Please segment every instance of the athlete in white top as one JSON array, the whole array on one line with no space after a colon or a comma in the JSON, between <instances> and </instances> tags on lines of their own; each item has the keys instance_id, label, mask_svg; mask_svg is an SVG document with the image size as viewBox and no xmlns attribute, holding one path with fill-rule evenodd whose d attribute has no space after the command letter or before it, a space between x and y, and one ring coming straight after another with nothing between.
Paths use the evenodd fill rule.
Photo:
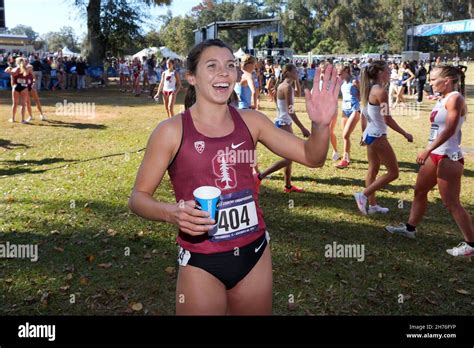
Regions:
<instances>
[{"instance_id":1,"label":"athlete in white top","mask_svg":"<svg viewBox=\"0 0 474 348\"><path fill-rule=\"evenodd\" d=\"M277 116L275 120L275 126L284 130L293 134L292 125L293 120L301 131L304 137L308 137L310 132L300 121L294 110L294 91L293 84L298 78L298 71L295 65L291 64L286 64L283 69L281 75L282 80L277 87L276 97L277 109ZM304 192L304 189L292 185L291 181L292 161L287 159L283 159L271 165L268 169L260 173L255 173L255 179L257 190L258 191L262 180L270 174L279 170L285 167L285 185L284 192Z\"/></svg>"},{"instance_id":2,"label":"athlete in white top","mask_svg":"<svg viewBox=\"0 0 474 348\"><path fill-rule=\"evenodd\" d=\"M334 166L340 169L348 168L350 161L351 142L350 137L360 119L360 99L359 82L357 78L353 77L351 68L348 64L347 66L340 66L338 69L338 73L343 82L341 86L342 100L342 115L341 122L343 133L343 142L344 146L343 157L339 163Z\"/></svg>"},{"instance_id":3,"label":"athlete in white top","mask_svg":"<svg viewBox=\"0 0 474 348\"><path fill-rule=\"evenodd\" d=\"M169 118L174 115L174 106L176 101L176 97L179 92L181 88L181 81L178 73L175 69L175 62L171 59L167 59L167 65L168 69L162 73L159 87L154 99L158 101L160 93L163 92L163 98L164 104Z\"/></svg>"},{"instance_id":4,"label":"athlete in white top","mask_svg":"<svg viewBox=\"0 0 474 348\"><path fill-rule=\"evenodd\" d=\"M397 226L387 226L386 230L391 233L395 233L414 238L416 231L416 226L421 222L427 207L427 196L433 187L437 184L443 202L463 234L464 240L455 247L445 250L452 256L467 256L474 255L474 227L471 217L460 203L461 182L464 166L464 158L460 148L461 140L461 128L467 116L467 109L465 100L462 93L455 91L459 82L464 85L464 72L457 67L440 65L434 68L430 74L430 83L435 93L439 93L442 97L437 103L430 116L431 125L428 146L417 156L417 161L421 166L419 170L415 187L414 198L408 222Z\"/></svg>"},{"instance_id":5,"label":"athlete in white top","mask_svg":"<svg viewBox=\"0 0 474 348\"><path fill-rule=\"evenodd\" d=\"M446 103L452 98L456 98L460 93L457 91L453 91L437 101L436 105L432 111L430 118L431 124L429 142L431 144L436 141L443 132L445 132L447 127L452 125L448 124L448 112L446 108ZM462 135L461 129L466 117L466 113L464 109L463 112L458 119L456 126L455 124L454 134L443 143L431 151L431 155L435 155L444 156L441 158L448 158L452 160L457 161L463 158L463 154L460 147Z\"/></svg>"},{"instance_id":6,"label":"athlete in white top","mask_svg":"<svg viewBox=\"0 0 474 348\"><path fill-rule=\"evenodd\" d=\"M383 86L389 82L390 76L390 70L385 61L374 61L366 66L361 73L361 99L363 110L363 114L367 121L367 125L364 131L363 138L363 144L367 145L368 169L366 180L366 189L362 192L358 192L354 195L358 208L362 214L385 213L389 212L388 208L384 208L377 205L375 197L375 192L381 189L391 182L397 179L399 174L397 158L390 144L387 139L387 126L404 136L410 142L414 141L412 135L404 131L389 114L388 98L388 94ZM387 173L377 178L381 163L386 167ZM369 203L369 208L367 211L367 200Z\"/></svg>"}]
</instances>

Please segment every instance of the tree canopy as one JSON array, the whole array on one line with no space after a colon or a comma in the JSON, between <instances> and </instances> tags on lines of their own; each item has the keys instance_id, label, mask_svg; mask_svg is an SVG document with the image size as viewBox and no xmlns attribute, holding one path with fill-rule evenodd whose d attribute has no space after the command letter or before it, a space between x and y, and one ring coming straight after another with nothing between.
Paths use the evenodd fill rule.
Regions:
<instances>
[{"instance_id":1,"label":"tree canopy","mask_svg":"<svg viewBox=\"0 0 474 348\"><path fill-rule=\"evenodd\" d=\"M426 0L411 1L407 0L282 0L236 1L217 3L211 0L203 0L199 5L195 6L187 16L174 17L169 13L160 30L155 32L161 43L174 48L178 52L185 53L194 39L193 29L204 26L214 21L265 18L269 18L279 16L282 20L285 33L285 44L298 52L313 52L319 54L376 52L400 53L403 49L405 44L405 31L413 25L473 18L473 0L442 0L438 1ZM419 49L426 51L459 51L461 39L472 40L472 34L461 36L437 37L418 39ZM246 46L246 32L235 30L231 32L222 31L219 36L235 48ZM264 45L265 39L260 38L260 46ZM173 34L178 32L178 22L180 26L179 36Z\"/></svg>"}]
</instances>

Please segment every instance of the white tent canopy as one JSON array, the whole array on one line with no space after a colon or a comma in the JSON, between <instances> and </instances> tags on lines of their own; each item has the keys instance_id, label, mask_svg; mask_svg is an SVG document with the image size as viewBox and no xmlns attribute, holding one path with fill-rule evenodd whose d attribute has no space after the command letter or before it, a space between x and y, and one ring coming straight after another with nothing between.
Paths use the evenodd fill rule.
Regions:
<instances>
[{"instance_id":1,"label":"white tent canopy","mask_svg":"<svg viewBox=\"0 0 474 348\"><path fill-rule=\"evenodd\" d=\"M144 56L150 56L155 53L155 56L159 56L167 58L178 59L182 59L178 54L174 52L170 49L164 46L159 48L155 47L152 47L146 48L137 53L133 55L133 59L134 58L136 57L141 59Z\"/></svg>"},{"instance_id":2,"label":"white tent canopy","mask_svg":"<svg viewBox=\"0 0 474 348\"><path fill-rule=\"evenodd\" d=\"M234 53L234 57L239 59L243 57L245 54L245 52L241 49L243 48L239 48L239 50L238 51Z\"/></svg>"},{"instance_id":3,"label":"white tent canopy","mask_svg":"<svg viewBox=\"0 0 474 348\"><path fill-rule=\"evenodd\" d=\"M67 47L65 47L61 50L62 52L62 56L67 57L80 57L80 54L72 51ZM58 52L57 52L53 55L56 56L58 55Z\"/></svg>"},{"instance_id":4,"label":"white tent canopy","mask_svg":"<svg viewBox=\"0 0 474 348\"><path fill-rule=\"evenodd\" d=\"M164 46L159 48L163 57L174 59L183 59L178 54L174 52L170 49Z\"/></svg>"},{"instance_id":5,"label":"white tent canopy","mask_svg":"<svg viewBox=\"0 0 474 348\"><path fill-rule=\"evenodd\" d=\"M159 55L160 50L156 47L148 47L150 48L146 48L133 55L133 58L140 58L140 59L144 56L151 56L152 54Z\"/></svg>"}]
</instances>

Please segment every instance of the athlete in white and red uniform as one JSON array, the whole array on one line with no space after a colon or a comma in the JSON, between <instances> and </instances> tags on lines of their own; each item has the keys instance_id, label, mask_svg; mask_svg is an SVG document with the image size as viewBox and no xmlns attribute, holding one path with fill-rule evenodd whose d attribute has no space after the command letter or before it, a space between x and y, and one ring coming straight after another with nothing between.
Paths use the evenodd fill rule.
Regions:
<instances>
[{"instance_id":1,"label":"athlete in white and red uniform","mask_svg":"<svg viewBox=\"0 0 474 348\"><path fill-rule=\"evenodd\" d=\"M223 315L269 315L272 311L272 268L265 223L258 202L258 196L252 174L252 168L255 164L254 152L257 142L261 142L277 155L312 167L321 167L326 159L329 141L329 126L337 105L337 98L341 83L331 65L326 70L323 91L313 87L313 93L306 89L306 107L312 123L312 131L307 141L303 140L274 126L266 116L255 110L237 110L228 105L238 75L232 49L219 40L206 40L196 46L188 53L187 66L189 87L185 100L185 112L160 123L150 138L129 203L132 211L147 219L170 222L180 228L177 241L180 246L178 261L179 269L176 292L176 314ZM221 192L217 221L211 220L207 212L196 209L192 191L201 186L214 186L220 188ZM178 203L172 204L157 200L153 196L167 170L170 176Z\"/></svg>"},{"instance_id":2,"label":"athlete in white and red uniform","mask_svg":"<svg viewBox=\"0 0 474 348\"><path fill-rule=\"evenodd\" d=\"M395 233L414 238L416 231L416 226L420 223L427 208L427 194L437 184L444 204L463 234L464 240L455 247L445 250L452 256L467 256L474 255L474 227L471 217L460 203L461 182L464 166L464 160L461 148L461 128L467 116L467 107L463 96L464 72L457 67L440 65L434 68L430 75L430 81L433 91L441 95L430 116L431 123L428 147L418 155L417 161L421 166L415 188L415 195L408 222L397 226L387 226L386 230L391 233ZM454 90L457 85L461 85L461 93Z\"/></svg>"}]
</instances>

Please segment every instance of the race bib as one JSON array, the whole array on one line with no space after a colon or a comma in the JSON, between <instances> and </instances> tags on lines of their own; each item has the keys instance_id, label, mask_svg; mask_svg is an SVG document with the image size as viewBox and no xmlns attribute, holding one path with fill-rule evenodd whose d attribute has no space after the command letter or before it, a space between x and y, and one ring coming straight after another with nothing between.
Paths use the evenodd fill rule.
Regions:
<instances>
[{"instance_id":1,"label":"race bib","mask_svg":"<svg viewBox=\"0 0 474 348\"><path fill-rule=\"evenodd\" d=\"M211 242L217 242L234 239L243 235L254 232L258 229L258 220L256 206L251 190L247 189L242 191L236 192L221 196L221 200L218 209L218 217L216 226L209 233Z\"/></svg>"},{"instance_id":2,"label":"race bib","mask_svg":"<svg viewBox=\"0 0 474 348\"><path fill-rule=\"evenodd\" d=\"M456 161L460 160L463 156L462 157L462 152L458 151L456 152L454 152L450 154L448 154L448 156L452 161Z\"/></svg>"},{"instance_id":3,"label":"race bib","mask_svg":"<svg viewBox=\"0 0 474 348\"><path fill-rule=\"evenodd\" d=\"M436 124L432 124L431 126L429 138L429 142L433 142L437 137L438 136L439 126Z\"/></svg>"},{"instance_id":4,"label":"race bib","mask_svg":"<svg viewBox=\"0 0 474 348\"><path fill-rule=\"evenodd\" d=\"M181 266L186 266L191 256L190 252L189 251L184 249L181 247L179 248L178 259L178 264Z\"/></svg>"},{"instance_id":5,"label":"race bib","mask_svg":"<svg viewBox=\"0 0 474 348\"><path fill-rule=\"evenodd\" d=\"M342 105L342 109L345 110L350 110L352 107L351 101L343 101Z\"/></svg>"}]
</instances>

